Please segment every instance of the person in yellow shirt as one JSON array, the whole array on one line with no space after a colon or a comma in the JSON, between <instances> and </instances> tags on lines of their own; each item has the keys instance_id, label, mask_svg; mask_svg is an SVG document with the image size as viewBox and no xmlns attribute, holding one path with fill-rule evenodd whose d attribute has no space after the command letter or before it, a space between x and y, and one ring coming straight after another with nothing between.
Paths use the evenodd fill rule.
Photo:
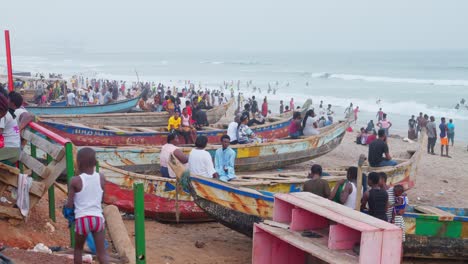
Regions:
<instances>
[{"instance_id":1,"label":"person in yellow shirt","mask_svg":"<svg viewBox=\"0 0 468 264\"><path fill-rule=\"evenodd\" d=\"M168 122L168 126L167 128L170 133L174 133L178 134L181 126L181 119L178 112L173 112L172 116L169 118Z\"/></svg>"}]
</instances>

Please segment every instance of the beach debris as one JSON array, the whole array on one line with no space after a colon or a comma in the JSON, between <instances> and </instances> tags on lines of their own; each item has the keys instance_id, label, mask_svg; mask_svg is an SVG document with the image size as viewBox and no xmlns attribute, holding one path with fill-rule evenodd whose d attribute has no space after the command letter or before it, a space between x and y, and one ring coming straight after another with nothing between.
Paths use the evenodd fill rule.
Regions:
<instances>
[{"instance_id":1,"label":"beach debris","mask_svg":"<svg viewBox=\"0 0 468 264\"><path fill-rule=\"evenodd\" d=\"M47 222L45 226L49 231L50 232L52 233L55 232L55 227L49 222Z\"/></svg>"},{"instance_id":2,"label":"beach debris","mask_svg":"<svg viewBox=\"0 0 468 264\"><path fill-rule=\"evenodd\" d=\"M52 253L52 249L51 251L47 246L42 243L38 243L32 250L32 251L37 252L46 253L51 254Z\"/></svg>"},{"instance_id":3,"label":"beach debris","mask_svg":"<svg viewBox=\"0 0 468 264\"><path fill-rule=\"evenodd\" d=\"M103 209L103 213L106 221L108 230L114 246L119 254L119 256L124 256L128 259L130 264L134 263L136 262L135 249L132 243L127 230L123 221L120 213L117 207L113 205L108 205Z\"/></svg>"},{"instance_id":4,"label":"beach debris","mask_svg":"<svg viewBox=\"0 0 468 264\"><path fill-rule=\"evenodd\" d=\"M12 204L12 202L10 202L7 198L2 196L1 198L0 196L0 202L5 203Z\"/></svg>"},{"instance_id":5,"label":"beach debris","mask_svg":"<svg viewBox=\"0 0 468 264\"><path fill-rule=\"evenodd\" d=\"M403 141L406 142L410 143L414 143L416 142L410 139L405 137L404 139L403 137Z\"/></svg>"},{"instance_id":6,"label":"beach debris","mask_svg":"<svg viewBox=\"0 0 468 264\"><path fill-rule=\"evenodd\" d=\"M206 244L205 243L205 242L197 240L195 243L195 247L200 248L204 248Z\"/></svg>"},{"instance_id":7,"label":"beach debris","mask_svg":"<svg viewBox=\"0 0 468 264\"><path fill-rule=\"evenodd\" d=\"M442 180L442 182L447 183L449 182L446 180Z\"/></svg>"}]
</instances>

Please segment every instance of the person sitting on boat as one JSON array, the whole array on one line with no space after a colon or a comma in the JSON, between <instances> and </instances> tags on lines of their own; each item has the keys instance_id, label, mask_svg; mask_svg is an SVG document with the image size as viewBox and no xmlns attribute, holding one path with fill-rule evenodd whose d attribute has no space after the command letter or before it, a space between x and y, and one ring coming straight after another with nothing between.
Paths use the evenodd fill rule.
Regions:
<instances>
[{"instance_id":1,"label":"person sitting on boat","mask_svg":"<svg viewBox=\"0 0 468 264\"><path fill-rule=\"evenodd\" d=\"M114 100L112 96L113 88L111 87L110 86L104 95L103 104L108 104L114 102Z\"/></svg>"},{"instance_id":2,"label":"person sitting on boat","mask_svg":"<svg viewBox=\"0 0 468 264\"><path fill-rule=\"evenodd\" d=\"M242 114L239 121L237 129L237 139L239 144L247 144L257 142L257 143L261 143L261 139L257 138L253 131L251 130L247 124L248 122L248 116L244 114Z\"/></svg>"},{"instance_id":3,"label":"person sitting on boat","mask_svg":"<svg viewBox=\"0 0 468 264\"><path fill-rule=\"evenodd\" d=\"M23 98L20 93L13 91L8 94L9 102L9 108L14 111L14 118L16 119L18 126L21 132L30 122L34 121L35 117L32 113L28 112L23 106Z\"/></svg>"},{"instance_id":4,"label":"person sitting on boat","mask_svg":"<svg viewBox=\"0 0 468 264\"><path fill-rule=\"evenodd\" d=\"M74 106L76 105L76 101L75 100L76 96L75 93L70 90L68 90L67 99L67 106Z\"/></svg>"},{"instance_id":5,"label":"person sitting on boat","mask_svg":"<svg viewBox=\"0 0 468 264\"><path fill-rule=\"evenodd\" d=\"M293 115L293 117L290 123L289 128L289 135L292 139L296 139L303 135L302 130L301 119L301 113L299 112L294 112Z\"/></svg>"},{"instance_id":6,"label":"person sitting on boat","mask_svg":"<svg viewBox=\"0 0 468 264\"><path fill-rule=\"evenodd\" d=\"M347 173L347 179L343 179L338 182L333 189L330 196L330 199L336 202L344 205L350 208L355 209L356 205L357 193L357 175L358 171L357 167L352 166L348 168ZM361 191L362 194L362 188Z\"/></svg>"},{"instance_id":7,"label":"person sitting on boat","mask_svg":"<svg viewBox=\"0 0 468 264\"><path fill-rule=\"evenodd\" d=\"M302 122L303 132L304 136L308 136L317 135L320 133L318 129L318 124L316 118L316 116L313 109L311 109L307 111L305 116Z\"/></svg>"},{"instance_id":8,"label":"person sitting on boat","mask_svg":"<svg viewBox=\"0 0 468 264\"><path fill-rule=\"evenodd\" d=\"M172 133L179 134L180 130L181 123L181 119L178 113L176 112L174 112L170 118L169 117L167 129L169 133Z\"/></svg>"},{"instance_id":9,"label":"person sitting on boat","mask_svg":"<svg viewBox=\"0 0 468 264\"><path fill-rule=\"evenodd\" d=\"M199 106L197 106L194 111L193 115L194 125L197 130L202 130L204 126L208 126L209 125L207 116L206 112L202 110Z\"/></svg>"},{"instance_id":10,"label":"person sitting on boat","mask_svg":"<svg viewBox=\"0 0 468 264\"><path fill-rule=\"evenodd\" d=\"M209 152L205 150L209 139L205 136L201 135L196 138L195 144L196 148L193 148L189 155L188 161L190 173L192 174L209 178L219 178L219 174L216 171L214 167L212 158Z\"/></svg>"},{"instance_id":11,"label":"person sitting on boat","mask_svg":"<svg viewBox=\"0 0 468 264\"><path fill-rule=\"evenodd\" d=\"M195 143L197 135L196 129L192 124L192 120L190 115L188 115L188 113L187 108L183 108L181 118L182 122L181 123L181 133L183 134L185 141L186 144L189 144L189 135L191 140L191 141Z\"/></svg>"},{"instance_id":12,"label":"person sitting on boat","mask_svg":"<svg viewBox=\"0 0 468 264\"><path fill-rule=\"evenodd\" d=\"M235 165L236 152L229 147L231 139L228 135L222 135L221 140L222 148L217 149L215 155L215 168L220 177L219 179L226 182L236 178L234 169Z\"/></svg>"},{"instance_id":13,"label":"person sitting on boat","mask_svg":"<svg viewBox=\"0 0 468 264\"><path fill-rule=\"evenodd\" d=\"M176 138L176 134L168 134L167 141L167 143L162 146L160 154L160 171L162 176L168 178L175 178L176 176L172 169L168 166L171 155L172 153L181 163L186 164L188 161L188 157L178 148L173 144Z\"/></svg>"},{"instance_id":14,"label":"person sitting on boat","mask_svg":"<svg viewBox=\"0 0 468 264\"><path fill-rule=\"evenodd\" d=\"M309 180L304 183L303 190L305 192L309 192L328 199L330 196L330 189L329 185L327 181L321 178L322 176L322 168L319 164L314 164L311 168L311 172L308 176Z\"/></svg>"},{"instance_id":15,"label":"person sitting on boat","mask_svg":"<svg viewBox=\"0 0 468 264\"><path fill-rule=\"evenodd\" d=\"M370 166L373 167L394 166L397 165L397 162L393 160L389 153L389 149L387 143L387 138L386 133L384 129L380 129L378 132L378 139L374 140L370 145L369 143L368 159ZM383 156L381 155L385 155L385 159Z\"/></svg>"},{"instance_id":16,"label":"person sitting on boat","mask_svg":"<svg viewBox=\"0 0 468 264\"><path fill-rule=\"evenodd\" d=\"M146 103L147 99L146 96L142 96L139 100L138 105L141 110L147 112L145 111L149 111L151 110L149 105Z\"/></svg>"},{"instance_id":17,"label":"person sitting on boat","mask_svg":"<svg viewBox=\"0 0 468 264\"><path fill-rule=\"evenodd\" d=\"M238 144L237 133L237 129L239 125L241 115L239 114L237 114L233 122L229 123L227 130L227 135L229 136L230 140L230 144L234 144L232 145Z\"/></svg>"}]
</instances>

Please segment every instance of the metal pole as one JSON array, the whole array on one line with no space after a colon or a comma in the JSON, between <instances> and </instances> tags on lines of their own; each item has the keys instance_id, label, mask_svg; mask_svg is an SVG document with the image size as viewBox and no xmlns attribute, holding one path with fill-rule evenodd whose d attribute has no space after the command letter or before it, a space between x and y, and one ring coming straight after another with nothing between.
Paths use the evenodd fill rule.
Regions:
<instances>
[{"instance_id":1,"label":"metal pole","mask_svg":"<svg viewBox=\"0 0 468 264\"><path fill-rule=\"evenodd\" d=\"M33 144L32 143L30 144L31 150L31 157L35 158L36 160L37 156L37 147ZM37 179L38 177L38 176L33 170L32 173L32 177L33 179Z\"/></svg>"},{"instance_id":2,"label":"metal pole","mask_svg":"<svg viewBox=\"0 0 468 264\"><path fill-rule=\"evenodd\" d=\"M67 181L68 185L68 191L70 191L70 185L72 178L74 175L74 161L73 150L73 146L71 142L67 142L66 144L65 142L66 162ZM70 228L70 237L71 247L74 248L75 244L75 233L74 231L75 225L73 222Z\"/></svg>"},{"instance_id":3,"label":"metal pole","mask_svg":"<svg viewBox=\"0 0 468 264\"><path fill-rule=\"evenodd\" d=\"M56 222L55 207L55 191L54 184L53 184L49 187L48 191L49 205L49 218ZM53 160L53 159L48 153L47 155L47 163L50 164Z\"/></svg>"},{"instance_id":4,"label":"metal pole","mask_svg":"<svg viewBox=\"0 0 468 264\"><path fill-rule=\"evenodd\" d=\"M8 78L9 82L8 83L9 91L13 91L14 89L14 84L12 68L11 52L10 45L10 41L9 30L6 30L4 31L5 35L6 52L7 66L8 74Z\"/></svg>"},{"instance_id":5,"label":"metal pole","mask_svg":"<svg viewBox=\"0 0 468 264\"><path fill-rule=\"evenodd\" d=\"M134 195L134 200L135 232L135 237L136 259L136 263L141 264L146 264L145 251L145 230L144 199L144 192L143 183L134 183L133 187Z\"/></svg>"}]
</instances>

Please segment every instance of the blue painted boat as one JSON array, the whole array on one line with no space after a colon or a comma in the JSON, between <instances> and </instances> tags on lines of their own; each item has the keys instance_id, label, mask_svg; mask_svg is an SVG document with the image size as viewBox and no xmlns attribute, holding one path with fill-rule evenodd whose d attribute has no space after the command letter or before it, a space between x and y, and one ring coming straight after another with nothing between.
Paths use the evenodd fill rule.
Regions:
<instances>
[{"instance_id":1,"label":"blue painted boat","mask_svg":"<svg viewBox=\"0 0 468 264\"><path fill-rule=\"evenodd\" d=\"M137 98L128 99L111 103L110 104L100 105L74 106L63 106L35 107L25 107L28 111L36 115L59 115L64 114L68 115L77 114L89 114L112 113L124 113L130 110L135 107L140 97L135 97Z\"/></svg>"},{"instance_id":2,"label":"blue painted boat","mask_svg":"<svg viewBox=\"0 0 468 264\"><path fill-rule=\"evenodd\" d=\"M67 101L65 100L61 101L52 101L50 104L50 106L55 107L63 107L67 106Z\"/></svg>"}]
</instances>

